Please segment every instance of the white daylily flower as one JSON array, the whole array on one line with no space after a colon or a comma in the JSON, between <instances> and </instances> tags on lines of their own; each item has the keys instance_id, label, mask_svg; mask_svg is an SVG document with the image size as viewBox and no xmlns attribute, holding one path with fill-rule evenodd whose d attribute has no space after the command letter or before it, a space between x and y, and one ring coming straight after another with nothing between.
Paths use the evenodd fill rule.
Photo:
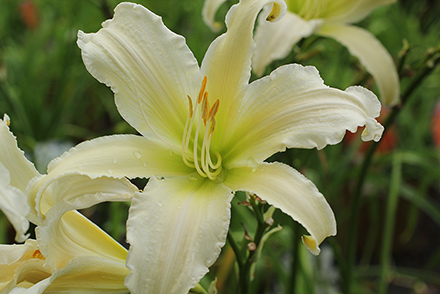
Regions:
<instances>
[{"instance_id":1,"label":"white daylily flower","mask_svg":"<svg viewBox=\"0 0 440 294\"><path fill-rule=\"evenodd\" d=\"M0 198L1 208L16 229L19 242L24 240L29 224L28 219L36 225L36 240L28 240L22 245L0 245L0 293L24 293L63 292L75 293L96 292L128 293L123 281L129 272L125 265L127 251L123 247L90 221L76 211L104 201L127 201L137 189L130 182L107 177L93 178L78 173L62 174L54 177L50 174L41 176L30 161L26 159L23 152L19 149L15 138L8 128L9 120L5 114L4 120L0 120Z\"/></svg>"},{"instance_id":2,"label":"white daylily flower","mask_svg":"<svg viewBox=\"0 0 440 294\"><path fill-rule=\"evenodd\" d=\"M49 173L55 176L60 172L79 171L92 177L104 175L118 177L151 177L143 192L134 195L127 225L127 240L131 244L126 262L131 271L125 283L132 293L185 293L200 280L217 258L226 238L230 217L230 203L234 191L241 190L252 192L280 209L302 224L312 236L304 237L304 244L315 254L319 253L319 245L327 236L336 235L336 224L331 208L312 182L291 167L280 163L264 163L266 158L287 148L321 148L341 141L347 129L354 132L358 126L366 125L364 140L379 139L384 128L375 120L380 111L380 103L372 93L362 87L352 87L344 91L325 86L315 68L290 65L279 68L269 76L249 84L252 54L255 46L252 37L255 19L263 6L274 3L274 8L267 19L274 20L286 10L285 2L278 0L243 0L229 11L226 18L228 31L213 42L207 52L200 68L184 39L166 28L159 17L142 6L130 3L122 3L116 7L114 18L103 23L103 28L96 33L86 34L80 31L78 41L86 67L95 78L111 87L120 113L143 136L129 135L115 135L84 142L63 155L49 165Z\"/></svg>"},{"instance_id":3,"label":"white daylily flower","mask_svg":"<svg viewBox=\"0 0 440 294\"><path fill-rule=\"evenodd\" d=\"M378 7L396 2L396 0L286 0L288 10L285 17L276 23L268 23L262 16L259 20L255 37L257 48L253 58L253 70L258 75L262 75L267 65L275 60L285 58L298 41L311 35L315 34L332 38L344 45L352 55L356 56L375 79L384 104L390 106L398 104L400 95L399 81L395 65L391 56L379 41L369 32L364 29L350 25L361 20ZM218 27L214 20L215 12L220 5L219 0L205 0L203 15L205 21L211 28Z\"/></svg>"}]
</instances>

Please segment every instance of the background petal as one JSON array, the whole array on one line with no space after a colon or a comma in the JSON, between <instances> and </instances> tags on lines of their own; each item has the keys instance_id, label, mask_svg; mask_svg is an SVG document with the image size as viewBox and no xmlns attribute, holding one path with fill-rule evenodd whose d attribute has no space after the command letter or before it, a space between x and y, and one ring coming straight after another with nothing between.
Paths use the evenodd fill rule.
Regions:
<instances>
[{"instance_id":1,"label":"background petal","mask_svg":"<svg viewBox=\"0 0 440 294\"><path fill-rule=\"evenodd\" d=\"M323 26L317 34L333 38L345 46L349 50L352 55L356 56L374 78L379 90L382 101L386 106L393 106L399 103L400 99L400 90L398 74L393 59L383 45L369 32L363 29L354 26L344 25L329 24Z\"/></svg>"},{"instance_id":2,"label":"background petal","mask_svg":"<svg viewBox=\"0 0 440 294\"><path fill-rule=\"evenodd\" d=\"M187 94L193 97L197 95L202 78L200 75L197 61L187 46L184 38L168 30L162 22L161 18L142 6L131 3L121 3L116 7L114 18L103 23L103 28L96 33L86 34L80 31L78 35L78 44L82 51L83 60L89 72L101 82L111 87L114 92L117 106L121 114L134 128L147 137L159 136L174 149L180 147L185 123L188 113L188 105Z\"/></svg>"},{"instance_id":3,"label":"background petal","mask_svg":"<svg viewBox=\"0 0 440 294\"><path fill-rule=\"evenodd\" d=\"M304 242L308 249L315 255L319 253L319 244L328 236L332 236L336 234L336 222L332 211L326 200L313 183L291 167L280 163L264 163L259 165L256 169L247 167L234 169L230 170L226 179L225 184L233 190L238 190L247 191L255 194L272 205L280 209L305 227L315 242Z\"/></svg>"},{"instance_id":4,"label":"background petal","mask_svg":"<svg viewBox=\"0 0 440 294\"><path fill-rule=\"evenodd\" d=\"M230 219L230 201L233 195L230 190L221 184L215 184L198 176L192 177L182 177L159 180L155 178L151 178L144 192L136 195L133 199L127 224L127 237L130 247L127 259L127 265L131 272L127 278L126 285L134 293L187 293L206 273L217 258L225 241Z\"/></svg>"},{"instance_id":5,"label":"background petal","mask_svg":"<svg viewBox=\"0 0 440 294\"><path fill-rule=\"evenodd\" d=\"M22 287L26 286L29 287L38 282L48 278L51 274L50 270L44 267L45 261L38 249L38 244L36 240L28 239L25 244L15 245L0 245L0 254L1 258L0 265L0 293L35 293L31 291L23 288L12 290L17 286Z\"/></svg>"},{"instance_id":6,"label":"background petal","mask_svg":"<svg viewBox=\"0 0 440 294\"><path fill-rule=\"evenodd\" d=\"M38 203L44 222L36 228L37 239L42 253L46 257L48 265L55 269L63 267L73 258L77 256L98 256L124 263L126 254L126 250L118 243L98 227L74 209L83 209L105 201L129 201L137 188L127 181L104 177L92 179L84 175L70 174L47 183L41 189L35 188L41 193L37 198ZM35 187L41 187L37 183Z\"/></svg>"},{"instance_id":7,"label":"background petal","mask_svg":"<svg viewBox=\"0 0 440 294\"><path fill-rule=\"evenodd\" d=\"M272 61L285 58L291 51L293 46L300 40L311 35L316 26L320 21L315 20L307 21L295 14L288 11L283 18L276 22L270 22L266 21L265 14L260 14L258 21L258 25L255 31L255 39L256 47L252 62L253 71L259 76L263 75L267 65L269 65Z\"/></svg>"},{"instance_id":8,"label":"background petal","mask_svg":"<svg viewBox=\"0 0 440 294\"><path fill-rule=\"evenodd\" d=\"M342 23L354 23L360 21L368 15L374 10L382 6L388 5L389 4L394 3L398 0L358 0L354 1L350 0L343 0L334 2L339 2L339 8L341 13L335 13L331 19L334 23L338 21ZM343 8L345 7L350 7L349 10Z\"/></svg>"},{"instance_id":9,"label":"background petal","mask_svg":"<svg viewBox=\"0 0 440 294\"><path fill-rule=\"evenodd\" d=\"M205 0L204 3L203 7L202 12L203 19L206 25L208 25L211 29L211 30L215 32L219 31L222 27L222 23L215 21L215 16L218 9L226 0Z\"/></svg>"},{"instance_id":10,"label":"background petal","mask_svg":"<svg viewBox=\"0 0 440 294\"><path fill-rule=\"evenodd\" d=\"M375 95L371 92L361 87L351 87L344 91L324 85L316 68L309 66L305 67L295 64L291 64L277 69L268 76L256 81L251 84L245 94L241 107L237 110L240 115L232 124L233 136L230 140L225 142L220 152L224 158L224 163L227 168L248 165L249 161L261 162L271 155L286 148L315 148L322 149L328 144L335 144L341 141L347 130L355 132L358 126L367 125L364 140L379 140L384 129L374 118L379 116L381 106Z\"/></svg>"},{"instance_id":11,"label":"background petal","mask_svg":"<svg viewBox=\"0 0 440 294\"><path fill-rule=\"evenodd\" d=\"M10 185L10 175L8 171L0 161L0 209L6 216L16 231L16 235L15 240L18 242L23 242L29 236L26 233L29 227L29 222L26 217L30 211L30 209L27 196L23 192L17 188Z\"/></svg>"},{"instance_id":12,"label":"background petal","mask_svg":"<svg viewBox=\"0 0 440 294\"><path fill-rule=\"evenodd\" d=\"M124 280L129 271L125 266L124 262L118 262L101 257L91 256L82 256L73 259L63 268L57 270L49 278L38 283L28 290L13 292L11 294L20 293L38 294L47 292L50 293L113 293L129 293L124 284Z\"/></svg>"},{"instance_id":13,"label":"background petal","mask_svg":"<svg viewBox=\"0 0 440 294\"><path fill-rule=\"evenodd\" d=\"M6 114L3 120L0 119L0 161L9 172L10 176L10 185L11 185L19 189L23 192L25 191L28 183L31 179L39 174L33 164L24 156L24 152L18 148L15 136L10 132L9 127L10 121Z\"/></svg>"}]
</instances>

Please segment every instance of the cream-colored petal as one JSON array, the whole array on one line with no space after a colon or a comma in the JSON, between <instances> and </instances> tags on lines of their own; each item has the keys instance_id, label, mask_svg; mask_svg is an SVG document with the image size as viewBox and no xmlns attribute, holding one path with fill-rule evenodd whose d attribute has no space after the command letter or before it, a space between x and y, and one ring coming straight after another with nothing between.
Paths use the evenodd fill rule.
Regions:
<instances>
[{"instance_id":1,"label":"cream-colored petal","mask_svg":"<svg viewBox=\"0 0 440 294\"><path fill-rule=\"evenodd\" d=\"M60 220L51 218L49 222L37 227L36 231L40 246L41 252L47 257L48 265L53 269L65 266L71 259L80 256L96 256L123 263L126 256L126 250L112 238L97 226L77 211L67 211Z\"/></svg>"},{"instance_id":2,"label":"cream-colored petal","mask_svg":"<svg viewBox=\"0 0 440 294\"><path fill-rule=\"evenodd\" d=\"M26 233L29 227L29 221L25 218L30 211L27 197L21 190L15 187L10 185L11 178L9 172L4 165L0 161L0 209L6 216L14 228L16 232L15 240L18 242L24 242L28 236Z\"/></svg>"},{"instance_id":3,"label":"cream-colored petal","mask_svg":"<svg viewBox=\"0 0 440 294\"><path fill-rule=\"evenodd\" d=\"M128 293L127 289L124 285L124 280L129 272L125 266L124 262L118 262L101 257L91 256L82 256L73 259L63 268L56 270L51 276L28 289L17 289L10 293L15 294L21 293L26 294L55 293Z\"/></svg>"},{"instance_id":4,"label":"cream-colored petal","mask_svg":"<svg viewBox=\"0 0 440 294\"><path fill-rule=\"evenodd\" d=\"M214 40L208 49L202 63L202 70L203 75L207 76L207 83L206 90L209 94L210 101L215 101L219 98L219 109L216 118L217 125L215 136L213 136L213 141L220 140L224 137L223 133L229 129L229 122L232 116L236 116L236 108L239 101L237 95L241 90L247 86L250 77L251 65L251 59L255 46L252 36L253 36L254 23L260 10L267 5L274 4L273 9L268 17L271 21L282 17L286 10L286 5L284 1L280 0L241 0L239 3L231 7L226 16L227 32Z\"/></svg>"},{"instance_id":5,"label":"cream-colored petal","mask_svg":"<svg viewBox=\"0 0 440 294\"><path fill-rule=\"evenodd\" d=\"M190 177L179 177L160 180L156 178L151 178L144 192L135 196L129 212L129 218L127 224L127 237L130 247L127 259L127 266L131 271L125 283L132 293L153 293L158 294L179 293L186 294L206 273L217 258L225 241L230 219L230 201L233 195L230 190L222 184L217 184L195 175Z\"/></svg>"},{"instance_id":6,"label":"cream-colored petal","mask_svg":"<svg viewBox=\"0 0 440 294\"><path fill-rule=\"evenodd\" d=\"M125 260L126 251L123 247L90 221L74 210L87 208L105 201L130 201L137 188L128 181L104 177L92 179L83 175L69 174L47 183L43 186L36 184L36 190L40 190L37 200L43 220L43 224L36 228L37 239L42 253L46 257L48 265L54 269L63 267L73 258L77 256L99 256L120 262Z\"/></svg>"},{"instance_id":7,"label":"cream-colored petal","mask_svg":"<svg viewBox=\"0 0 440 294\"><path fill-rule=\"evenodd\" d=\"M396 2L398 0L355 0L357 1L349 0L342 0L338 2L340 2L339 11L335 11L333 17L329 18L332 22L349 23L354 23L360 21L368 15L374 10L382 6L388 5ZM346 7L350 7L350 9L344 9L344 5Z\"/></svg>"},{"instance_id":8,"label":"cream-colored petal","mask_svg":"<svg viewBox=\"0 0 440 294\"><path fill-rule=\"evenodd\" d=\"M9 118L5 113L3 120L0 119L0 161L6 168L9 172L10 176L10 185L17 188L23 192L25 191L28 183L31 179L39 174L32 163L24 157L24 152L18 148L15 136L10 132L9 127L10 122Z\"/></svg>"},{"instance_id":9,"label":"cream-colored petal","mask_svg":"<svg viewBox=\"0 0 440 294\"><path fill-rule=\"evenodd\" d=\"M247 191L255 194L272 205L280 209L284 212L303 225L312 237L305 237L304 243L311 252L316 255L320 252L319 245L325 238L336 234L336 222L332 211L326 200L313 183L291 167L280 163L262 163L256 168L246 167L229 170L226 180L224 184L234 190L238 190Z\"/></svg>"},{"instance_id":10,"label":"cream-colored petal","mask_svg":"<svg viewBox=\"0 0 440 294\"><path fill-rule=\"evenodd\" d=\"M25 294L56 293L100 293L104 292L115 293L127 293L128 291L124 285L124 280L129 271L125 266L124 260L116 261L100 257L92 256L83 256L75 258L69 261L65 267L53 271L45 267L45 259L38 249L38 241L29 239L22 245L0 245L0 252L2 259L0 263L0 293ZM7 259L3 258L4 255L8 255Z\"/></svg>"},{"instance_id":11,"label":"cream-colored petal","mask_svg":"<svg viewBox=\"0 0 440 294\"><path fill-rule=\"evenodd\" d=\"M400 97L400 88L398 74L393 59L384 47L370 32L358 27L346 25L332 25L328 24L323 26L318 33L318 34L335 39L346 47L352 55L356 56L365 67L369 73L373 76L378 87L383 104L387 106L393 106L399 103Z\"/></svg>"},{"instance_id":12,"label":"cream-colored petal","mask_svg":"<svg viewBox=\"0 0 440 294\"><path fill-rule=\"evenodd\" d=\"M77 172L93 177L107 176L121 178L150 177L151 175L166 176L173 176L186 174L191 170L184 164L180 154L176 154L169 149L165 148L161 141L134 135L113 135L99 138L83 142L62 155L51 162L48 167L48 175L52 178L57 177L66 173Z\"/></svg>"},{"instance_id":13,"label":"cream-colored petal","mask_svg":"<svg viewBox=\"0 0 440 294\"><path fill-rule=\"evenodd\" d=\"M204 3L203 7L202 12L203 19L206 25L210 27L212 31L216 32L220 30L223 26L223 24L219 22L215 21L215 17L216 13L219 8L226 0L205 0Z\"/></svg>"},{"instance_id":14,"label":"cream-colored petal","mask_svg":"<svg viewBox=\"0 0 440 294\"><path fill-rule=\"evenodd\" d=\"M301 39L310 36L315 28L320 22L319 20L306 21L294 13L288 12L283 18L276 22L270 22L266 21L264 14L260 14L258 21L258 25L255 32L255 39L256 47L252 62L253 71L259 76L263 75L267 65L269 65L272 61L285 58L291 51L293 46Z\"/></svg>"},{"instance_id":15,"label":"cream-colored petal","mask_svg":"<svg viewBox=\"0 0 440 294\"><path fill-rule=\"evenodd\" d=\"M366 125L366 130L362 136L364 140L379 140L384 129L374 118L379 116L381 106L375 95L371 92L361 87L351 87L343 91L325 86L315 67L292 64L278 68L268 76L254 82L249 87L244 97L243 102L238 111L241 115L233 124L234 135L230 141L226 141L220 152L224 158L224 165L228 168L247 165L251 162L261 162L271 155L286 148L315 148L322 149L328 144L335 144L341 141L347 130L355 132L359 126Z\"/></svg>"},{"instance_id":16,"label":"cream-colored petal","mask_svg":"<svg viewBox=\"0 0 440 294\"><path fill-rule=\"evenodd\" d=\"M165 27L160 17L140 5L125 2L118 5L115 9L114 18L103 23L103 28L96 33L86 34L80 31L78 35L78 44L82 51L83 60L89 72L101 82L111 87L114 93L117 106L122 116L135 128L142 134L148 137L158 136L173 149L177 151L181 144L183 130L188 114L188 106L187 95L194 97L198 92L201 78L197 61L187 46L183 37L175 34Z\"/></svg>"},{"instance_id":17,"label":"cream-colored petal","mask_svg":"<svg viewBox=\"0 0 440 294\"><path fill-rule=\"evenodd\" d=\"M18 287L30 287L34 284L39 282L47 278L51 275L51 270L43 268L45 261L38 249L38 244L36 240L28 239L25 244L17 245L0 245L0 293L20 293L19 289L14 292L13 288Z\"/></svg>"}]
</instances>

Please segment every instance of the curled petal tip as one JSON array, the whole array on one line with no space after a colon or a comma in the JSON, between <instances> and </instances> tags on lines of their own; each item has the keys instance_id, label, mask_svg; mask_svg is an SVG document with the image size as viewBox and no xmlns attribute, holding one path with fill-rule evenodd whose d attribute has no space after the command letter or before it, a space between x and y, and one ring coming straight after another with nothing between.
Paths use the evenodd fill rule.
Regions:
<instances>
[{"instance_id":1,"label":"curled petal tip","mask_svg":"<svg viewBox=\"0 0 440 294\"><path fill-rule=\"evenodd\" d=\"M285 3L283 2L274 2L273 5L271 12L269 14L266 19L267 21L272 22L277 21L282 18L285 14L287 10L287 7Z\"/></svg>"},{"instance_id":2,"label":"curled petal tip","mask_svg":"<svg viewBox=\"0 0 440 294\"><path fill-rule=\"evenodd\" d=\"M381 139L384 128L381 124L374 119L370 119L369 118L365 124L365 128L363 132L362 133L361 137L363 141L369 141L373 140L377 142Z\"/></svg>"},{"instance_id":3,"label":"curled petal tip","mask_svg":"<svg viewBox=\"0 0 440 294\"><path fill-rule=\"evenodd\" d=\"M320 249L317 243L313 237L305 235L302 236L302 241L303 243L311 253L315 255L319 255L320 251Z\"/></svg>"}]
</instances>

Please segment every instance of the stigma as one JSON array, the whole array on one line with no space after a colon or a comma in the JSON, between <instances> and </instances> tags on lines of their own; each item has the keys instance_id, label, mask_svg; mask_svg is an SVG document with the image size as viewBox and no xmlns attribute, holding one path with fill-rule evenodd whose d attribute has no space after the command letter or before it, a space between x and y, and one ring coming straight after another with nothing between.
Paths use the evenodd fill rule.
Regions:
<instances>
[{"instance_id":1,"label":"stigma","mask_svg":"<svg viewBox=\"0 0 440 294\"><path fill-rule=\"evenodd\" d=\"M211 107L210 105L207 91L206 90L207 78L206 75L203 79L198 97L194 102L189 95L187 95L189 107L188 117L185 126L182 141L182 158L185 164L190 167L195 168L199 175L205 178L215 180L220 173L222 168L221 164L222 160L221 155L216 151L211 149L211 143L216 123L215 117L219 108L219 100L217 99Z\"/></svg>"}]
</instances>

